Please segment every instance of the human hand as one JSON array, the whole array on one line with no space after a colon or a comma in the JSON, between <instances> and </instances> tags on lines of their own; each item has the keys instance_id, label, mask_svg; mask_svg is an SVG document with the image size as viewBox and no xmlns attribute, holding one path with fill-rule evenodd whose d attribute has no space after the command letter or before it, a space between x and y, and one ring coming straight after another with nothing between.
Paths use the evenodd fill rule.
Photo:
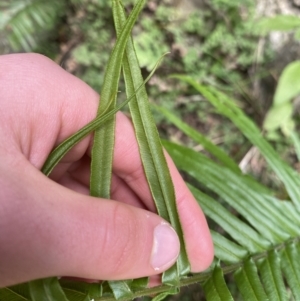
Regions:
<instances>
[{"instance_id":1,"label":"human hand","mask_svg":"<svg viewBox=\"0 0 300 301\"><path fill-rule=\"evenodd\" d=\"M48 179L40 170L52 149L72 134L96 117L99 95L77 78L69 74L50 60L38 54L14 54L0 57L0 236L0 287L51 276L66 276L109 280L134 278L159 274L171 266L176 260L179 250L179 240L174 230L157 215L144 173L132 124L126 116L119 112L116 116L116 132L111 195L113 200L97 199L89 196L90 157L92 141L92 135L88 136L71 150L56 167ZM213 258L213 245L204 215L179 174L170 157L166 154L175 189L177 203L192 271L197 272L207 269ZM153 248L154 240L157 245Z\"/></svg>"}]
</instances>

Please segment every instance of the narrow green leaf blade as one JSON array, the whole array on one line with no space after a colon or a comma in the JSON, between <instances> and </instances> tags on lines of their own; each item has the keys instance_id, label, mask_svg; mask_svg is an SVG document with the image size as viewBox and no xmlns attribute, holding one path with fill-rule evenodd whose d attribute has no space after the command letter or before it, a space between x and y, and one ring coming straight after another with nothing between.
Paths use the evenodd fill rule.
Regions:
<instances>
[{"instance_id":1,"label":"narrow green leaf blade","mask_svg":"<svg viewBox=\"0 0 300 301\"><path fill-rule=\"evenodd\" d=\"M282 252L281 257L281 267L283 271L288 284L291 289L294 296L295 300L300 300L300 284L299 286L300 280L300 257L296 247L294 243L289 243L286 247Z\"/></svg>"},{"instance_id":2,"label":"narrow green leaf blade","mask_svg":"<svg viewBox=\"0 0 300 301\"><path fill-rule=\"evenodd\" d=\"M175 125L183 132L191 138L196 142L200 144L209 152L213 155L222 163L227 167L233 171L239 173L241 172L239 166L221 149L215 145L208 139L203 135L185 123L183 122L168 110L166 108L159 106L154 106L154 108L162 114L171 122Z\"/></svg>"},{"instance_id":3,"label":"narrow green leaf blade","mask_svg":"<svg viewBox=\"0 0 300 301\"><path fill-rule=\"evenodd\" d=\"M299 134L297 132L293 131L291 134L291 138L293 142L295 149L296 154L299 162L300 162L300 141Z\"/></svg>"},{"instance_id":4,"label":"narrow green leaf blade","mask_svg":"<svg viewBox=\"0 0 300 301\"><path fill-rule=\"evenodd\" d=\"M97 129L94 135L94 142L92 150L91 175L90 178L90 195L110 199L110 194L112 170L112 165L114 142L115 117L113 117L107 121L104 127ZM112 97L116 96L121 69L123 56L128 39L133 26L140 12L144 5L145 0L139 0L135 5L123 28L122 32L118 38L109 60L107 69L105 74L102 91L101 92L101 100L98 109L98 116L104 111L114 109L116 104L115 100L111 102Z\"/></svg>"},{"instance_id":5,"label":"narrow green leaf blade","mask_svg":"<svg viewBox=\"0 0 300 301\"><path fill-rule=\"evenodd\" d=\"M109 281L108 283L113 292L115 298L118 300L122 298L129 298L132 296L132 292L127 282L128 281Z\"/></svg>"},{"instance_id":6,"label":"narrow green leaf blade","mask_svg":"<svg viewBox=\"0 0 300 301\"><path fill-rule=\"evenodd\" d=\"M137 94L135 99L132 100L129 105L132 118L143 164L148 183L159 214L165 219L171 222L179 237L181 245L181 251L177 263L179 274L175 271L174 267L167 271L169 275L163 278L165 282L168 279L169 284L174 284L178 282L178 275L186 275L189 271L189 264L185 248L182 230L177 211L174 188L156 127L152 116L148 99L146 89L142 88ZM128 42L123 62L124 75L127 95L130 95L143 81L137 57L136 56L132 40L130 39ZM126 19L124 10L120 2L115 2L113 8L116 31L120 31Z\"/></svg>"},{"instance_id":7,"label":"narrow green leaf blade","mask_svg":"<svg viewBox=\"0 0 300 301\"><path fill-rule=\"evenodd\" d=\"M177 264L176 263L166 271L163 273L162 277L162 281L163 283L171 286L178 287L180 284L180 278L179 276Z\"/></svg>"},{"instance_id":8,"label":"narrow green leaf blade","mask_svg":"<svg viewBox=\"0 0 300 301\"><path fill-rule=\"evenodd\" d=\"M29 282L29 288L30 294L32 301L69 301L66 296L62 288L59 283L57 277L51 277L53 278L49 278L37 280Z\"/></svg>"},{"instance_id":9,"label":"narrow green leaf blade","mask_svg":"<svg viewBox=\"0 0 300 301\"><path fill-rule=\"evenodd\" d=\"M204 283L203 287L207 301L232 301L234 300L228 288L224 278L223 272L220 266L216 265L212 274L210 278Z\"/></svg>"},{"instance_id":10,"label":"narrow green leaf blade","mask_svg":"<svg viewBox=\"0 0 300 301\"><path fill-rule=\"evenodd\" d=\"M133 279L133 280L130 286L132 290L137 290L142 288L146 288L147 287L149 282L149 278L148 277L145 277L141 278Z\"/></svg>"},{"instance_id":11,"label":"narrow green leaf blade","mask_svg":"<svg viewBox=\"0 0 300 301\"><path fill-rule=\"evenodd\" d=\"M270 243L268 242L255 231L254 230L231 213L219 203L193 186L189 185L189 188L195 197L205 214L213 220L219 225L233 238L247 250L252 253L256 253L264 250L270 246Z\"/></svg>"},{"instance_id":12,"label":"narrow green leaf blade","mask_svg":"<svg viewBox=\"0 0 300 301\"><path fill-rule=\"evenodd\" d=\"M268 252L268 256L261 261L258 266L262 281L266 292L268 296L269 300L276 301L288 301L286 289L283 281L281 269L280 264L280 257L276 250Z\"/></svg>"},{"instance_id":13,"label":"narrow green leaf blade","mask_svg":"<svg viewBox=\"0 0 300 301\"><path fill-rule=\"evenodd\" d=\"M214 244L215 257L228 264L231 264L239 262L244 259L248 255L248 251L244 248L240 246L226 238L222 235L215 231L211 230L211 233Z\"/></svg>"},{"instance_id":14,"label":"narrow green leaf blade","mask_svg":"<svg viewBox=\"0 0 300 301\"><path fill-rule=\"evenodd\" d=\"M42 168L42 172L47 176L49 176L53 169L66 154L73 147L93 131L100 127L102 125L124 106L127 104L130 99L126 100L121 105L105 114L100 115L86 125L78 131L65 140L51 152L44 164Z\"/></svg>"},{"instance_id":15,"label":"narrow green leaf blade","mask_svg":"<svg viewBox=\"0 0 300 301\"><path fill-rule=\"evenodd\" d=\"M261 282L258 275L257 268L255 264L251 258L245 262L243 267L238 269L234 274L234 278L239 290L242 295L244 300L259 301L265 301L269 300L265 292Z\"/></svg>"},{"instance_id":16,"label":"narrow green leaf blade","mask_svg":"<svg viewBox=\"0 0 300 301\"><path fill-rule=\"evenodd\" d=\"M298 236L300 232L300 216L295 205L290 201L278 200L277 198L270 196L265 196L267 202L269 202L272 207L275 208L275 207L281 212L282 216L282 220L284 220L284 227L294 238L294 236ZM280 220L279 224L282 221Z\"/></svg>"}]
</instances>

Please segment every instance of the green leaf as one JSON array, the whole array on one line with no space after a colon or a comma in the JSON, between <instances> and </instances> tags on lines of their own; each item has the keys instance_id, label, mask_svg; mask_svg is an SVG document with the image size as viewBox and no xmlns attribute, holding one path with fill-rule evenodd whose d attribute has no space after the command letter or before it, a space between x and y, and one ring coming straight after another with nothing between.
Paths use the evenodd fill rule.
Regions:
<instances>
[{"instance_id":1,"label":"green leaf","mask_svg":"<svg viewBox=\"0 0 300 301\"><path fill-rule=\"evenodd\" d=\"M279 200L274 197L270 196L265 196L267 203L268 201L273 208L277 207L276 211L277 211L281 212L282 218L285 222L285 223L288 222L288 227L286 224L286 231L291 233L291 235L297 237L300 232L300 216L294 204L289 201Z\"/></svg>"},{"instance_id":2,"label":"green leaf","mask_svg":"<svg viewBox=\"0 0 300 301\"><path fill-rule=\"evenodd\" d=\"M174 295L179 293L179 292L178 288L174 287L171 288L165 292L161 293L153 298L152 301L161 301L165 299L167 297L171 295Z\"/></svg>"},{"instance_id":3,"label":"green leaf","mask_svg":"<svg viewBox=\"0 0 300 301\"><path fill-rule=\"evenodd\" d=\"M160 216L171 222L179 237L181 245L181 251L177 262L178 272L174 266L166 272L163 278L164 283L168 283L174 285L178 284L178 276L187 274L189 271L189 264L185 248L182 230L177 211L175 195L174 189L172 181L163 151L156 126L151 113L150 106L146 90L147 89L143 88L136 94L136 98L131 101L129 106L133 122L146 177L155 203ZM130 95L143 81L137 57L136 56L133 44L130 39L127 45L123 63L124 76L127 95ZM113 9L115 25L117 33L119 33L126 19L124 9L120 2L114 2Z\"/></svg>"},{"instance_id":4,"label":"green leaf","mask_svg":"<svg viewBox=\"0 0 300 301\"><path fill-rule=\"evenodd\" d=\"M14 301L31 301L30 298L29 288L27 283L23 284L21 284L9 287L1 288L0 291L0 300L7 301L5 300Z\"/></svg>"},{"instance_id":5,"label":"green leaf","mask_svg":"<svg viewBox=\"0 0 300 301\"><path fill-rule=\"evenodd\" d=\"M298 252L294 243L289 243L283 250L281 256L281 265L284 275L289 286L290 287L295 298L295 300L300 300L300 285L299 287L300 279L300 257Z\"/></svg>"},{"instance_id":6,"label":"green leaf","mask_svg":"<svg viewBox=\"0 0 300 301\"><path fill-rule=\"evenodd\" d=\"M101 197L109 199L110 195L112 170L112 163L114 143L115 118L113 117L108 120L104 126L96 130L94 136L94 141L92 151L91 167L90 186L90 193L92 196ZM101 116L102 112L113 110L115 107L116 102L115 97L117 92L123 57L124 51L133 26L140 12L144 5L145 0L140 0L135 5L123 28L118 38L110 57L107 67L101 92L101 100L98 108L98 112L97 116ZM114 0L113 3L114 3L119 0Z\"/></svg>"},{"instance_id":7,"label":"green leaf","mask_svg":"<svg viewBox=\"0 0 300 301\"><path fill-rule=\"evenodd\" d=\"M68 301L68 300L58 281L57 277L51 277L53 278L49 278L37 280L29 282L29 288L30 294L32 301Z\"/></svg>"},{"instance_id":8,"label":"green leaf","mask_svg":"<svg viewBox=\"0 0 300 301\"><path fill-rule=\"evenodd\" d=\"M243 258L244 260L248 254L248 251L244 248L240 246L226 238L222 235L212 230L209 232L211 233L214 244L215 257L228 264L240 262Z\"/></svg>"},{"instance_id":9,"label":"green leaf","mask_svg":"<svg viewBox=\"0 0 300 301\"><path fill-rule=\"evenodd\" d=\"M223 271L219 265L216 265L210 278L204 283L203 287L207 301L232 301L234 300L228 288L224 279Z\"/></svg>"},{"instance_id":10,"label":"green leaf","mask_svg":"<svg viewBox=\"0 0 300 301\"><path fill-rule=\"evenodd\" d=\"M269 252L267 257L260 261L258 266L262 281L266 292L268 296L269 300L276 301L283 301L288 300L285 286L283 281L282 274L280 266L280 258L276 250L274 250Z\"/></svg>"},{"instance_id":11,"label":"green leaf","mask_svg":"<svg viewBox=\"0 0 300 301\"><path fill-rule=\"evenodd\" d=\"M248 118L235 104L233 101L224 94L212 87L207 87L196 82L192 78L184 76L178 76L176 77L190 84L204 96L205 96L208 101L214 105L221 115L228 117L241 131L260 151L267 161L270 166L282 181L291 199L297 207L298 211L300 211L300 177L288 164L281 159L276 151L272 147L263 137L260 131L253 121Z\"/></svg>"},{"instance_id":12,"label":"green leaf","mask_svg":"<svg viewBox=\"0 0 300 301\"><path fill-rule=\"evenodd\" d=\"M265 292L261 282L258 275L256 266L252 259L250 259L245 262L243 267L238 269L234 274L234 278L239 290L240 291L242 295L244 300L259 301L265 301L269 300Z\"/></svg>"},{"instance_id":13,"label":"green leaf","mask_svg":"<svg viewBox=\"0 0 300 301\"><path fill-rule=\"evenodd\" d=\"M255 253L263 250L269 247L270 243L263 238L253 229L239 219L231 213L220 204L207 195L203 193L199 190L190 185L188 185L191 191L195 197L205 214L217 223L240 244L244 247L251 252ZM175 164L177 161L172 150L164 143L166 148L175 161ZM230 260L228 256L227 259Z\"/></svg>"},{"instance_id":14,"label":"green leaf","mask_svg":"<svg viewBox=\"0 0 300 301\"><path fill-rule=\"evenodd\" d=\"M298 16L292 15L279 15L277 16L268 18L264 18L258 23L258 27L263 31L267 33L271 31L289 31L294 30L300 27L300 19Z\"/></svg>"},{"instance_id":15,"label":"green leaf","mask_svg":"<svg viewBox=\"0 0 300 301\"><path fill-rule=\"evenodd\" d=\"M102 297L106 296L112 300L116 301L115 300L115 296L114 298L113 292L109 284L109 281L103 281L101 284L101 293L100 298L101 296L100 301ZM90 294L91 296L95 296L91 293ZM97 296L96 299L97 301ZM96 292L97 294L97 291Z\"/></svg>"},{"instance_id":16,"label":"green leaf","mask_svg":"<svg viewBox=\"0 0 300 301\"><path fill-rule=\"evenodd\" d=\"M143 288L146 288L147 287L149 282L149 278L148 277L145 277L141 278L133 279L133 280L130 287L131 287L131 289L135 290Z\"/></svg>"},{"instance_id":17,"label":"green leaf","mask_svg":"<svg viewBox=\"0 0 300 301\"><path fill-rule=\"evenodd\" d=\"M128 281L109 281L108 283L113 292L115 298L118 300L122 298L129 298L132 296L132 292L127 282Z\"/></svg>"},{"instance_id":18,"label":"green leaf","mask_svg":"<svg viewBox=\"0 0 300 301\"><path fill-rule=\"evenodd\" d=\"M222 163L227 167L238 173L240 173L240 169L238 165L234 162L234 160L227 155L224 151L215 145L208 139L203 135L185 123L183 122L168 110L167 109L160 106L154 106L155 109L161 113L171 122L175 125L182 131L196 142L200 144L209 152L213 155Z\"/></svg>"},{"instance_id":19,"label":"green leaf","mask_svg":"<svg viewBox=\"0 0 300 301\"><path fill-rule=\"evenodd\" d=\"M294 61L286 66L281 75L279 79L278 86L277 86L274 98L274 106L282 105L283 104L287 102L289 102L300 93L300 61ZM297 19L300 21L300 18Z\"/></svg>"},{"instance_id":20,"label":"green leaf","mask_svg":"<svg viewBox=\"0 0 300 301\"><path fill-rule=\"evenodd\" d=\"M273 243L280 243L282 240L290 237L287 233L295 230L292 220L287 220L282 217L282 213L278 208L274 208L266 200L262 194L258 193L242 181L242 177L228 169L220 166L202 154L181 146L168 142L163 144L172 157L177 167L185 171L202 183L208 188L220 195L223 199L240 213L255 228L266 238Z\"/></svg>"},{"instance_id":21,"label":"green leaf","mask_svg":"<svg viewBox=\"0 0 300 301\"><path fill-rule=\"evenodd\" d=\"M286 66L280 77L277 88L275 93L273 105L269 111L264 122L264 129L270 132L274 131L280 128L286 136L290 136L290 135L294 128L294 123L292 119L293 110L292 99L297 96L300 92L300 61L295 61Z\"/></svg>"},{"instance_id":22,"label":"green leaf","mask_svg":"<svg viewBox=\"0 0 300 301\"><path fill-rule=\"evenodd\" d=\"M88 293L91 298L99 298L103 295L104 291L103 287L106 282L103 282L99 283L90 283L87 285Z\"/></svg>"}]
</instances>

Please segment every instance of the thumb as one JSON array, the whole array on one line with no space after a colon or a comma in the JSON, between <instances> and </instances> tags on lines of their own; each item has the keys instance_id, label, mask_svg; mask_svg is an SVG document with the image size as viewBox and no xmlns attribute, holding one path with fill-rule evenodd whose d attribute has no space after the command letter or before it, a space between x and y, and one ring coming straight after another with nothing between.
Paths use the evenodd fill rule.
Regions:
<instances>
[{"instance_id":1,"label":"thumb","mask_svg":"<svg viewBox=\"0 0 300 301\"><path fill-rule=\"evenodd\" d=\"M5 179L0 176L0 187L6 187L0 194L0 259L0 286L6 286L38 278L53 276L67 276L106 280L127 279L153 275L160 273L170 267L176 260L180 247L177 235L170 225L153 213L110 200L100 199L82 195L68 189L50 180L29 164L17 170L26 170L26 177L12 171L5 172Z\"/></svg>"}]
</instances>

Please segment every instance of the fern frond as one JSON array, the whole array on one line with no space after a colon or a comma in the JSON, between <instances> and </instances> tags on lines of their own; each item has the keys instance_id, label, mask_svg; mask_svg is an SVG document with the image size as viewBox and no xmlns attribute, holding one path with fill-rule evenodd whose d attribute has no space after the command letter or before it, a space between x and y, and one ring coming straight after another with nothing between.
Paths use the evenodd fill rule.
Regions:
<instances>
[{"instance_id":1,"label":"fern frond","mask_svg":"<svg viewBox=\"0 0 300 301\"><path fill-rule=\"evenodd\" d=\"M286 187L290 200L283 201L275 197L272 192L254 179L241 173L234 162L205 139L177 121L178 125L195 140L206 145L206 149L214 154L225 166L221 166L204 155L186 147L169 142L162 141L178 168L192 176L194 186L188 185L207 217L217 225L221 232L211 231L215 249L215 262L206 272L179 277L179 286L201 283L208 301L223 300L233 301L232 289L226 282L225 275L232 274L239 291L244 300L288 300L287 290L291 291L296 301L300 299L300 179L299 175L283 161L263 136L257 126L224 94L211 87L205 87L186 77L180 77L195 88L215 106L219 112L230 119L262 154ZM131 300L141 296L156 295L155 301L163 300L167 295L178 293L178 286L163 285L147 289L147 278L117 282L106 282L89 284L62 279L58 281L52 278L29 284L23 284L13 287L0 289L0 300L21 301L39 300L40 296L48 293L48 300L91 301ZM11 45L31 48L35 42L33 25L44 26L43 13L35 17L32 12L32 6L46 7L46 1L37 0L18 2L17 8L3 27L11 26L10 31L15 40ZM46 284L45 288L51 287L51 295L46 291L39 294ZM53 25L54 15L45 23ZM170 114L166 114L171 122L175 120ZM210 192L217 196L218 200L211 198ZM205 192L201 191L198 187L205 187ZM21 19L25 16L29 17L26 21ZM202 229L195 229L200 235ZM34 290L36 294L32 294L29 290Z\"/></svg>"},{"instance_id":2,"label":"fern frond","mask_svg":"<svg viewBox=\"0 0 300 301\"><path fill-rule=\"evenodd\" d=\"M33 51L41 41L45 38L45 34L55 28L60 16L64 14L66 2L57 0L52 1L38 0L25 0L23 1L12 1L6 4L5 8L0 13L0 34L4 39L0 42L4 45L8 45L12 51Z\"/></svg>"}]
</instances>

